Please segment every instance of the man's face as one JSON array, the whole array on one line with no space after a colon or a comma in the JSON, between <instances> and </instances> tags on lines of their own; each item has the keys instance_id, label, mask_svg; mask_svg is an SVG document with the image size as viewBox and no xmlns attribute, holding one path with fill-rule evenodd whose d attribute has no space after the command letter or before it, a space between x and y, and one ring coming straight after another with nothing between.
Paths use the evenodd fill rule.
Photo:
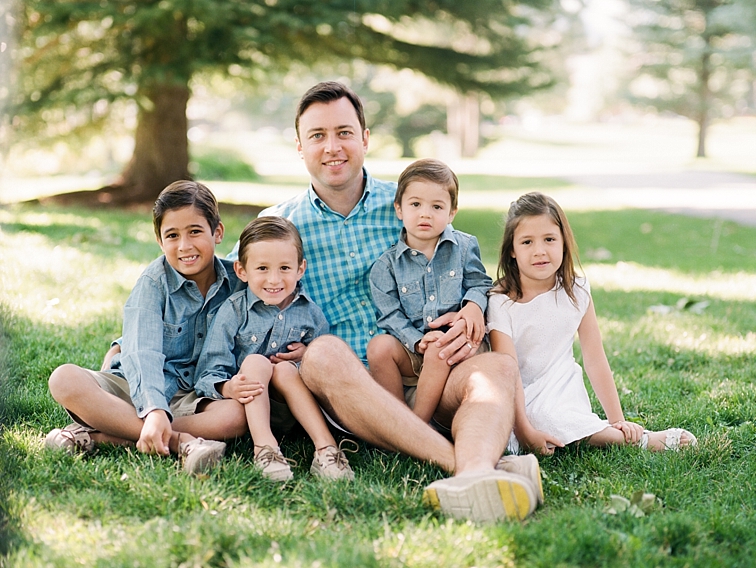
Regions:
<instances>
[{"instance_id":1,"label":"man's face","mask_svg":"<svg viewBox=\"0 0 756 568\"><path fill-rule=\"evenodd\" d=\"M309 106L300 117L297 149L304 161L316 192L339 191L362 188L362 169L368 146L369 130L362 131L355 109L346 97L327 103L315 103Z\"/></svg>"}]
</instances>

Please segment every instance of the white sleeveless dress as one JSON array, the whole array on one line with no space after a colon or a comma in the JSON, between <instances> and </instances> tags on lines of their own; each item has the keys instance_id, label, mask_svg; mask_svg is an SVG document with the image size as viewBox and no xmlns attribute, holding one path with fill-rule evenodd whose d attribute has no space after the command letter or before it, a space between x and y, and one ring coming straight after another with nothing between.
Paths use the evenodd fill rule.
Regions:
<instances>
[{"instance_id":1,"label":"white sleeveless dress","mask_svg":"<svg viewBox=\"0 0 756 568\"><path fill-rule=\"evenodd\" d=\"M487 312L487 331L497 330L511 337L516 350L525 396L526 413L533 427L554 436L566 444L585 438L608 427L608 421L601 419L593 412L583 378L583 371L573 357L573 344L575 335L590 302L590 289L586 278L578 278L574 290L577 300L577 308L563 289L553 289L525 303L514 302L505 294L495 294L489 297ZM512 433L508 449L513 452L519 451L519 444Z\"/></svg>"}]
</instances>

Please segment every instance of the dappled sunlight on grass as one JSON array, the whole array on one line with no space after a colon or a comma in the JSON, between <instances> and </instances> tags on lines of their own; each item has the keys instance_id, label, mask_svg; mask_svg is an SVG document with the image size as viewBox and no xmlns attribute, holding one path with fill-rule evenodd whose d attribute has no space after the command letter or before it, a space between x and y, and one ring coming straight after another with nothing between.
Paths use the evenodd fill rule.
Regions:
<instances>
[{"instance_id":1,"label":"dappled sunlight on grass","mask_svg":"<svg viewBox=\"0 0 756 568\"><path fill-rule=\"evenodd\" d=\"M25 233L3 234L3 261L0 265L0 301L7 304L12 311L35 322L72 324L90 319L95 315L107 313L120 313L131 288L145 266L119 258L111 261L69 246L54 246L42 235Z\"/></svg>"},{"instance_id":2,"label":"dappled sunlight on grass","mask_svg":"<svg viewBox=\"0 0 756 568\"><path fill-rule=\"evenodd\" d=\"M619 262L615 264L584 264L585 273L593 287L599 287L609 291L613 290L624 291L666 291L685 295L706 296L728 300L756 300L756 274L743 272L733 274L731 273L711 272L694 276L674 270L649 267L630 262Z\"/></svg>"}]
</instances>

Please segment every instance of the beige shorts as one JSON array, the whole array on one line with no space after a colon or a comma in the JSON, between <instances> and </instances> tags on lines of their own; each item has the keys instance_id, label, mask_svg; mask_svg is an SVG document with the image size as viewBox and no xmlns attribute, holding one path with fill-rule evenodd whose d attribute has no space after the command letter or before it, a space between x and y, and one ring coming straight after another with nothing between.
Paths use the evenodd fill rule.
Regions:
<instances>
[{"instance_id":1,"label":"beige shorts","mask_svg":"<svg viewBox=\"0 0 756 568\"><path fill-rule=\"evenodd\" d=\"M204 402L212 402L218 399L207 397L199 397L195 391L178 390L169 403L169 407L173 417L182 417L194 415L198 412L197 407ZM128 381L120 376L109 373L98 371L87 370L102 389L133 406ZM272 430L279 433L285 433L292 429L297 423L287 404L270 399L270 405L271 417L270 421ZM78 424L88 427L90 426L73 413L67 410L70 417Z\"/></svg>"}]
</instances>

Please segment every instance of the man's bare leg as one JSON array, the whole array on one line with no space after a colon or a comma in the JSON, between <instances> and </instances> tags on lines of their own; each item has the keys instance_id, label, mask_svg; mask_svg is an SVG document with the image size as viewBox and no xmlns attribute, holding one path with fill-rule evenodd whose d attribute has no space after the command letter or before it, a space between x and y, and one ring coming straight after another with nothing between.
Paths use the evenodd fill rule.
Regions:
<instances>
[{"instance_id":1,"label":"man's bare leg","mask_svg":"<svg viewBox=\"0 0 756 568\"><path fill-rule=\"evenodd\" d=\"M399 401L374 381L362 364L346 343L334 336L327 335L316 339L306 350L300 370L303 381L329 415L360 438L372 444L389 450L398 451L419 459L435 463L449 472L454 472L454 448L450 442L415 415L409 407Z\"/></svg>"},{"instance_id":2,"label":"man's bare leg","mask_svg":"<svg viewBox=\"0 0 756 568\"><path fill-rule=\"evenodd\" d=\"M514 423L514 402L517 367L513 359L506 355L490 352L480 354L457 365L450 374L435 416L436 420L443 425L451 424L455 450L456 474L472 471L492 470L504 451Z\"/></svg>"}]
</instances>

